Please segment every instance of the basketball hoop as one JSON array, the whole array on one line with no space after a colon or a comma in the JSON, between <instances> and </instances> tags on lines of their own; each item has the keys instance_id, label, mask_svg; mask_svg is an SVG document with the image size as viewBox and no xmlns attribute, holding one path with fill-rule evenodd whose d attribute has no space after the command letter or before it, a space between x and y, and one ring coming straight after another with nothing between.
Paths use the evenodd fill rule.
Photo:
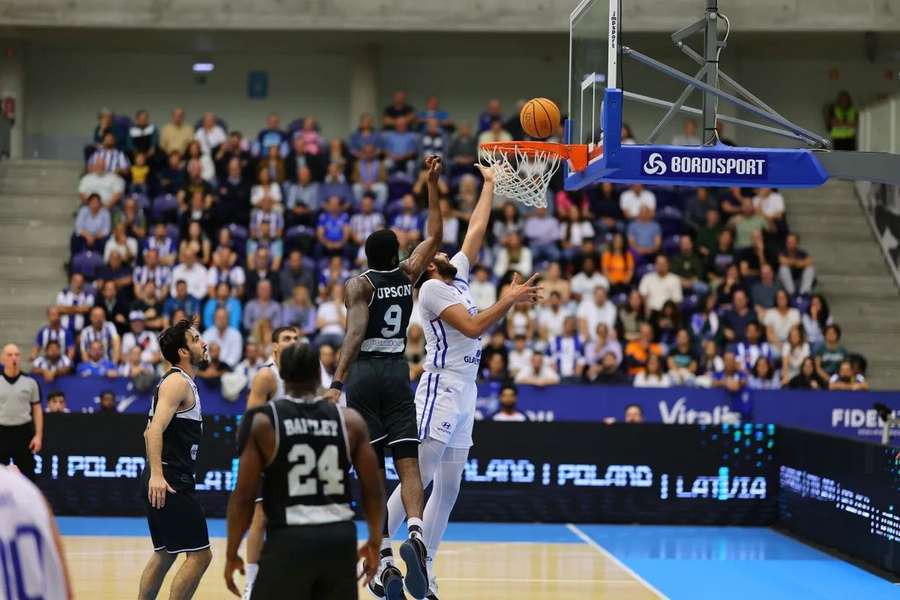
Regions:
<instances>
[{"instance_id":1,"label":"basketball hoop","mask_svg":"<svg viewBox=\"0 0 900 600\"><path fill-rule=\"evenodd\" d=\"M528 206L543 208L547 206L547 191L550 181L559 168L563 159L570 161L571 168L578 171L583 170L587 165L587 147L582 145L569 145L547 142L514 141L510 142L492 142L481 144L479 154L479 162L486 167L493 168L495 175L495 194L512 198Z\"/></svg>"}]
</instances>

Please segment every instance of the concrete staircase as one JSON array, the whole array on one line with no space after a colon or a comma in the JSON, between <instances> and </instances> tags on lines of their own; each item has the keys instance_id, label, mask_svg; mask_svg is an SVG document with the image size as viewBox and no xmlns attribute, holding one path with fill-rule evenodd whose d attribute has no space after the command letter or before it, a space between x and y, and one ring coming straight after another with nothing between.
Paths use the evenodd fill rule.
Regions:
<instances>
[{"instance_id":1,"label":"concrete staircase","mask_svg":"<svg viewBox=\"0 0 900 600\"><path fill-rule=\"evenodd\" d=\"M32 347L35 333L46 321L46 308L55 301L56 295L67 282L63 264L69 258L69 240L74 224L73 214L78 206L77 184L83 167L80 162L51 160L5 160L0 163L0 270L0 343L17 343L26 358Z\"/></svg>"},{"instance_id":2,"label":"concrete staircase","mask_svg":"<svg viewBox=\"0 0 900 600\"><path fill-rule=\"evenodd\" d=\"M800 237L800 245L814 257L818 278L817 291L823 293L829 302L831 313L843 331L843 344L852 352L859 352L867 358L869 386L879 389L900 389L900 360L897 356L896 349L900 333L900 294L857 199L852 182L831 181L822 187L810 190L785 190L787 215L791 227Z\"/></svg>"}]
</instances>

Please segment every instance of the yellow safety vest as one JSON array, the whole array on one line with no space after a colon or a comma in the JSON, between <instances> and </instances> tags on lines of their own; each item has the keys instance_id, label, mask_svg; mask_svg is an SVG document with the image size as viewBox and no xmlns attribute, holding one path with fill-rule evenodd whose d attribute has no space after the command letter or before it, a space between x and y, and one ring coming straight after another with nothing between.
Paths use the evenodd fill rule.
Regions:
<instances>
[{"instance_id":1,"label":"yellow safety vest","mask_svg":"<svg viewBox=\"0 0 900 600\"><path fill-rule=\"evenodd\" d=\"M843 125L832 127L831 132L831 136L833 140L842 139L851 139L856 137L856 126ZM856 122L857 118L857 111L853 106L846 109L836 105L833 109L833 116L845 122Z\"/></svg>"}]
</instances>

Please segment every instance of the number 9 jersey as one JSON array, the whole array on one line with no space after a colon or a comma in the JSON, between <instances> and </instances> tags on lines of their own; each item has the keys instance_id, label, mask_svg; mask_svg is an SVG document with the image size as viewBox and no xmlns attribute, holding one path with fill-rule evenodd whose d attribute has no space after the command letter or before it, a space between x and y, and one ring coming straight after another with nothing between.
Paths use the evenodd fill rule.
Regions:
<instances>
[{"instance_id":1,"label":"number 9 jersey","mask_svg":"<svg viewBox=\"0 0 900 600\"><path fill-rule=\"evenodd\" d=\"M412 285L407 275L399 267L389 271L366 270L362 275L370 282L374 289L369 306L369 317L364 339L360 347L360 356L385 355L402 357L405 351L407 329L413 308Z\"/></svg>"}]
</instances>

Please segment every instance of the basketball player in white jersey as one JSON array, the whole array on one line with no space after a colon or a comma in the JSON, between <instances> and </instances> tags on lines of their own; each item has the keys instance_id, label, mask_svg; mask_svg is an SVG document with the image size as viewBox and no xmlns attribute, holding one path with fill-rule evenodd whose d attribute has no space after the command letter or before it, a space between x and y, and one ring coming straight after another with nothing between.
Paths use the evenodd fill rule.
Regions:
<instances>
[{"instance_id":1,"label":"basketball player in white jersey","mask_svg":"<svg viewBox=\"0 0 900 600\"><path fill-rule=\"evenodd\" d=\"M416 394L418 433L422 442L419 449L419 461L423 485L435 482L424 512L425 540L428 553L429 599L437 599L436 582L433 575L432 562L458 494L463 469L471 446L477 395L476 379L482 345L480 336L504 317L513 305L520 302L537 302L541 289L536 284L537 274L524 283L516 275L497 303L482 312L478 311L469 291L469 268L476 262L490 217L494 186L493 170L480 167L485 181L478 202L471 215L469 227L460 251L450 259L443 252L436 255L423 275L419 298L419 308L426 339L426 358ZM405 517L398 485L388 501L388 536L394 534ZM393 557L383 554L382 565L389 564Z\"/></svg>"},{"instance_id":2,"label":"basketball player in white jersey","mask_svg":"<svg viewBox=\"0 0 900 600\"><path fill-rule=\"evenodd\" d=\"M0 594L9 600L26 600L36 598L47 600L71 600L72 594L60 536L51 510L38 488L19 472L17 468L0 465L0 546L3 550L0 554ZM14 561L12 551L13 547L16 554Z\"/></svg>"},{"instance_id":3,"label":"basketball player in white jersey","mask_svg":"<svg viewBox=\"0 0 900 600\"><path fill-rule=\"evenodd\" d=\"M248 396L246 410L250 410L285 395L284 383L279 372L281 351L288 346L297 342L299 338L299 330L293 326L283 326L275 329L272 334L272 355L253 378ZM258 570L258 563L264 542L266 522L261 497L257 497L253 518L247 535L246 550L247 557L246 576L246 584L243 598L250 598Z\"/></svg>"}]
</instances>

